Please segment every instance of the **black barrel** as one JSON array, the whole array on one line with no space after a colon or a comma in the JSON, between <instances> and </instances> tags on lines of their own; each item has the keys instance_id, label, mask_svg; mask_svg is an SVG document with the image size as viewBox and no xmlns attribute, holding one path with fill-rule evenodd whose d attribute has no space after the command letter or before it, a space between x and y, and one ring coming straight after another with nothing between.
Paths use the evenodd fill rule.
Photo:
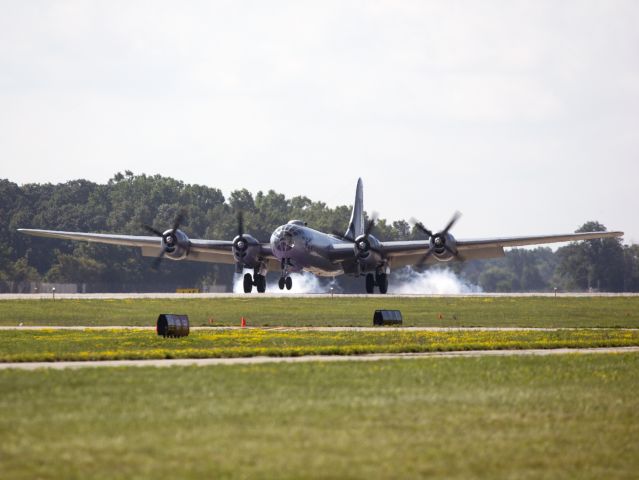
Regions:
<instances>
[{"instance_id":1,"label":"black barrel","mask_svg":"<svg viewBox=\"0 0 639 480\"><path fill-rule=\"evenodd\" d=\"M169 337L184 337L189 335L189 321L187 315L171 314L160 314L157 320L156 328L158 336Z\"/></svg>"},{"instance_id":2,"label":"black barrel","mask_svg":"<svg viewBox=\"0 0 639 480\"><path fill-rule=\"evenodd\" d=\"M397 310L376 310L374 314L373 321L373 325L402 325L402 316L401 311Z\"/></svg>"}]
</instances>

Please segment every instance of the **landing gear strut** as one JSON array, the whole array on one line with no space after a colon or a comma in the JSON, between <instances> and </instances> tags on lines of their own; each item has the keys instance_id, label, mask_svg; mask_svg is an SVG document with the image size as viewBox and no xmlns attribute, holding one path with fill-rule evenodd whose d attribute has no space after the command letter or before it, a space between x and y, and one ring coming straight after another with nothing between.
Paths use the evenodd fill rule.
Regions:
<instances>
[{"instance_id":1,"label":"landing gear strut","mask_svg":"<svg viewBox=\"0 0 639 480\"><path fill-rule=\"evenodd\" d=\"M365 284L366 289L366 293L370 294L374 293L375 286L379 287L379 292L382 294L386 294L388 290L388 274L381 272L375 273L377 274L369 273L367 274Z\"/></svg>"},{"instance_id":2,"label":"landing gear strut","mask_svg":"<svg viewBox=\"0 0 639 480\"><path fill-rule=\"evenodd\" d=\"M278 283L279 289L282 290L286 287L287 290L291 290L292 286L292 280L288 273L288 268L290 264L290 260L286 258L282 258L281 263L282 275Z\"/></svg>"}]
</instances>

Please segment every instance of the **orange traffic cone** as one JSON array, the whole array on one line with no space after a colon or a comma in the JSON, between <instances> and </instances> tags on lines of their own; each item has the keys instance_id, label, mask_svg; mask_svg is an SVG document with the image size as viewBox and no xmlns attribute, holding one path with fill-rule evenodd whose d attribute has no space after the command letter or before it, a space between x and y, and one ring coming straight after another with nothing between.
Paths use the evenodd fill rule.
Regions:
<instances>
[{"instance_id":1,"label":"orange traffic cone","mask_svg":"<svg viewBox=\"0 0 639 480\"><path fill-rule=\"evenodd\" d=\"M241 317L241 328L245 328L246 326L246 321L244 317Z\"/></svg>"}]
</instances>

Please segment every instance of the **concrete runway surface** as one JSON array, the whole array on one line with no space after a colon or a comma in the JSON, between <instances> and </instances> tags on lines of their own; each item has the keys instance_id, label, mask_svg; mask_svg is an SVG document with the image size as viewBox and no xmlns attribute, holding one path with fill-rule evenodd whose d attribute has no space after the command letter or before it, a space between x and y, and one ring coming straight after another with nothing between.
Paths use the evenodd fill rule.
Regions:
<instances>
[{"instance_id":1,"label":"concrete runway surface","mask_svg":"<svg viewBox=\"0 0 639 480\"><path fill-rule=\"evenodd\" d=\"M27 370L46 369L68 369L110 367L157 367L190 366L250 365L257 364L288 363L361 361L379 361L383 360L437 358L472 357L505 356L540 356L574 354L604 354L639 353L639 347L615 347L611 348L579 348L499 350L461 351L388 354L348 355L313 355L293 357L259 357L187 359L126 360L69 362L34 362L0 363L0 370L13 369Z\"/></svg>"},{"instance_id":2,"label":"concrete runway surface","mask_svg":"<svg viewBox=\"0 0 639 480\"><path fill-rule=\"evenodd\" d=\"M417 298L424 297L429 298L450 297L454 298L477 297L600 297L630 297L639 296L639 293L514 293L484 293L462 294L407 294L403 295L359 294L293 294L286 292L282 293L247 294L239 293L201 293L197 294L191 293L89 293L67 294L56 294L54 299L142 299L146 298L161 299L195 298L204 299L229 298L335 298ZM22 300L53 299L52 293L24 294L6 294L0 294L0 300Z\"/></svg>"}]
</instances>

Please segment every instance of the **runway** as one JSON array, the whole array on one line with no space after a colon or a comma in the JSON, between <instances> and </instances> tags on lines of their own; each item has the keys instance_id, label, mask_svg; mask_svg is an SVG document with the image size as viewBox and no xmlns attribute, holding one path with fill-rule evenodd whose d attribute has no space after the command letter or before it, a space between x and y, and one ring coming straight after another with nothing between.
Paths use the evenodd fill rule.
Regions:
<instances>
[{"instance_id":1,"label":"runway","mask_svg":"<svg viewBox=\"0 0 639 480\"><path fill-rule=\"evenodd\" d=\"M545 292L539 293L483 293L461 294L404 294L400 295L388 294L332 294L328 293L294 294L285 292L283 293L247 294L239 293L100 293L55 294L55 299L91 300L114 299L204 299L241 298L249 299L272 298L378 298L382 299L403 298L435 298L504 297L617 297L637 297L639 293L549 293ZM50 293L24 294L14 294L6 293L0 294L0 300L52 300L54 296Z\"/></svg>"},{"instance_id":2,"label":"runway","mask_svg":"<svg viewBox=\"0 0 639 480\"><path fill-rule=\"evenodd\" d=\"M639 347L614 347L612 348L573 348L505 350L488 350L412 353L355 355L314 355L291 357L267 357L263 356L234 358L178 359L138 360L90 361L78 362L38 362L0 363L0 370L16 369L23 370L52 369L56 370L69 369L108 367L156 367L245 365L289 363L330 362L364 362L390 360L403 360L433 358L484 357L523 356L542 356L576 354L606 354L639 353Z\"/></svg>"}]
</instances>

